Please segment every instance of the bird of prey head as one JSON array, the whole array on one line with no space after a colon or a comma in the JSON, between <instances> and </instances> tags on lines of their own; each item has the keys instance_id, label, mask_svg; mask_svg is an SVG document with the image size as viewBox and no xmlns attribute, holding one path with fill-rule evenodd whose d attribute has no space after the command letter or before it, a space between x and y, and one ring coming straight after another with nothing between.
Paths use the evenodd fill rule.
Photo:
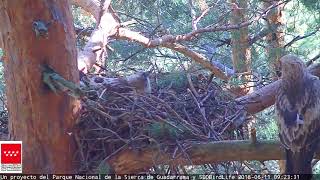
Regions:
<instances>
[{"instance_id":1,"label":"bird of prey head","mask_svg":"<svg viewBox=\"0 0 320 180\"><path fill-rule=\"evenodd\" d=\"M303 76L307 75L305 74L307 73L305 64L303 63L301 59L296 56L292 55L285 55L287 56L283 56L280 61L281 71L281 77L287 81L291 81L289 82L300 80L299 82L301 82L302 79L303 81ZM295 84L294 82L293 84Z\"/></svg>"}]
</instances>

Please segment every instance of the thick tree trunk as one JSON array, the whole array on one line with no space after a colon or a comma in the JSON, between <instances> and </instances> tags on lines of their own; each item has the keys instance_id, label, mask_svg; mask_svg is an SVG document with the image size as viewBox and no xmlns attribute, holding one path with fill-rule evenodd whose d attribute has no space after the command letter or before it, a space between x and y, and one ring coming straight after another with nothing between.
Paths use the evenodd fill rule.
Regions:
<instances>
[{"instance_id":1,"label":"thick tree trunk","mask_svg":"<svg viewBox=\"0 0 320 180\"><path fill-rule=\"evenodd\" d=\"M234 68L237 73L247 72L250 70L251 64L251 56L249 44L248 39L248 27L241 27L243 28L236 29L231 31L232 56L232 60ZM245 9L247 9L247 1L245 0L241 1L238 5L236 5L237 1L233 0L230 0L230 5L232 9L231 18L230 20L233 25L239 24L245 21L246 21L246 14Z\"/></svg>"},{"instance_id":2,"label":"thick tree trunk","mask_svg":"<svg viewBox=\"0 0 320 180\"><path fill-rule=\"evenodd\" d=\"M277 78L276 73L280 72L280 59L283 55L284 39L283 27L284 23L284 18L282 14L283 9L285 4L281 4L274 9L270 11L267 15L266 19L267 19L266 25L268 29L271 29L270 33L266 36L266 40L268 45L266 49L267 51L267 57L273 71L275 80ZM266 9L271 6L271 5L280 2L277 0L267 0L263 2L263 7Z\"/></svg>"},{"instance_id":3,"label":"thick tree trunk","mask_svg":"<svg viewBox=\"0 0 320 180\"><path fill-rule=\"evenodd\" d=\"M247 74L236 77L239 81L244 82L240 85L231 85L230 89L237 97L242 96L253 91L253 87L251 71L251 50L249 44L248 31L248 27L242 27L242 28L231 31L232 56L233 68L236 73L249 73ZM248 8L248 4L247 0L242 0L237 4L237 0L230 0L230 5L232 9L231 14L231 18L230 20L233 25L239 24L246 21L246 11ZM254 130L255 119L250 116L250 121L247 122L247 126L243 127L244 135L251 138L251 130ZM257 137L252 137L255 138Z\"/></svg>"},{"instance_id":4,"label":"thick tree trunk","mask_svg":"<svg viewBox=\"0 0 320 180\"><path fill-rule=\"evenodd\" d=\"M232 56L232 60L234 69L236 73L242 73L251 71L251 51L249 46L248 35L248 27L241 27L243 28L236 29L231 31ZM246 21L246 17L247 1L245 0L239 1L239 5L236 0L230 0L230 5L232 9L231 18L230 20L233 25L239 24ZM252 84L246 82L249 82L251 78L250 74L242 76L237 78L245 82L240 86L231 87L231 91L238 96L242 96L246 94L252 90Z\"/></svg>"},{"instance_id":5,"label":"thick tree trunk","mask_svg":"<svg viewBox=\"0 0 320 180\"><path fill-rule=\"evenodd\" d=\"M67 79L75 82L79 81L76 59L75 33L74 35L72 18L69 5L67 0L2 0L0 3L0 35L3 42L5 54L4 62L5 68L6 92L10 119L9 122L10 140L21 140L23 144L23 173L72 173L74 169L73 166L73 161L75 149L75 144L71 133L79 106L79 102L63 94L56 94L49 90L42 82L42 78L40 65L47 64ZM37 37L33 28L34 22L39 20L52 23L48 26L48 36L39 34Z\"/></svg>"}]
</instances>

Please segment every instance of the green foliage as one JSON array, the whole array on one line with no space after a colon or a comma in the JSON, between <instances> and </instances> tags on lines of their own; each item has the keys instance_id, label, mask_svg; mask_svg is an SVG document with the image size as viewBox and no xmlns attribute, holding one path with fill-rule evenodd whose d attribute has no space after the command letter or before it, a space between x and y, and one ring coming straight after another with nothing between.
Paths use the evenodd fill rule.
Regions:
<instances>
[{"instance_id":1,"label":"green foliage","mask_svg":"<svg viewBox=\"0 0 320 180\"><path fill-rule=\"evenodd\" d=\"M84 29L92 27L96 26L95 25L95 21L93 17L88 13L79 7L73 5L72 8L72 13L74 21L74 24L75 28L79 28L84 30ZM77 40L77 47L81 49L82 48L83 48L88 39L87 37L79 37L78 35Z\"/></svg>"},{"instance_id":2,"label":"green foliage","mask_svg":"<svg viewBox=\"0 0 320 180\"><path fill-rule=\"evenodd\" d=\"M148 128L148 133L150 136L151 137L155 139L166 139L170 140L176 139L178 135L177 133L177 129L174 127L170 125L163 122L153 122Z\"/></svg>"},{"instance_id":3,"label":"green foliage","mask_svg":"<svg viewBox=\"0 0 320 180\"><path fill-rule=\"evenodd\" d=\"M146 70L151 67L159 73L156 79L157 86L161 89L170 88L176 91L183 90L188 86L186 72L181 70L190 66L199 68L196 65L191 63L190 59L168 49L160 47L156 48L146 48L141 45L134 42L120 41L112 41L110 44L115 51L108 53L107 68L112 71L122 71L125 73L131 73L129 69ZM133 19L138 22L128 28L142 33L145 36L152 39L158 38L165 34L177 35L192 32L191 24L192 20L190 9L189 0L125 0L120 1L112 1L113 7L120 17L122 23ZM293 53L302 56L307 60L312 58L319 53L320 45L320 33L315 31L320 27L320 0L291 0L285 7L283 14L285 19L284 34L285 44L293 40L298 36L303 36L313 33L312 35L296 42L285 50L289 53ZM237 36L239 35L237 31L223 31L217 32L204 33L190 41L180 42L185 46L191 50L199 53L211 60L217 61L229 67L232 67L231 56L231 46L220 44L224 41L229 40L232 33ZM206 0L207 4L216 6L198 23L198 28L213 26L219 27L230 22L230 5L224 1ZM269 58L266 52L267 43L264 38L251 46L252 58L252 70L260 75L263 80L270 78ZM164 139L174 140L190 134L188 131L177 123L172 125L165 122L154 122L147 127L150 136L156 139ZM257 115L257 133L258 139L278 139L278 129L273 109L270 108L258 114ZM75 27L83 29L91 27L95 27L95 19L88 13L76 6L72 6L72 10ZM247 17L253 17L257 15L256 11L261 5L261 0L251 0L247 9ZM257 35L265 26L265 22L262 20L252 24L248 28L251 37ZM0 63L0 94L4 94L5 85L4 78L4 68L2 63ZM97 171L101 173L105 174L110 172L110 166L106 163L101 163ZM88 37L78 38L77 44L80 49L88 39ZM244 82L239 78L234 78L229 82L233 85L239 85ZM193 1L197 17L202 13L195 0ZM211 46L213 52L208 52L203 49L204 45ZM194 172L208 172L208 169L196 168ZM4 52L0 48L0 58L2 58ZM319 166L316 166L316 172L320 172Z\"/></svg>"},{"instance_id":4,"label":"green foliage","mask_svg":"<svg viewBox=\"0 0 320 180\"><path fill-rule=\"evenodd\" d=\"M228 81L228 85L229 84L232 86L239 86L244 84L245 83L245 79L237 77L233 77Z\"/></svg>"},{"instance_id":5,"label":"green foliage","mask_svg":"<svg viewBox=\"0 0 320 180\"><path fill-rule=\"evenodd\" d=\"M111 167L107 162L103 161L102 161L98 167L97 172L95 173L102 174L110 174L112 173L112 169Z\"/></svg>"},{"instance_id":6,"label":"green foliage","mask_svg":"<svg viewBox=\"0 0 320 180\"><path fill-rule=\"evenodd\" d=\"M79 7L73 5L72 8L72 13L74 21L75 26L80 27L86 28L89 27L93 27L95 26L95 22L93 17L88 13L84 11L84 10Z\"/></svg>"},{"instance_id":7,"label":"green foliage","mask_svg":"<svg viewBox=\"0 0 320 180\"><path fill-rule=\"evenodd\" d=\"M284 41L289 42L297 36L304 36L309 34L318 30L319 32L320 22L320 9L319 5L320 1L316 0L317 1L309 0L304 0L300 1L306 6L303 6L296 0L289 2L286 7L286 11L284 11L284 15L287 22L286 23L285 33L287 34ZM297 41L291 46L287 50L295 54L302 56L306 59L311 59L319 53L320 45L320 33L316 32L310 36L301 40ZM312 7L311 10L308 6Z\"/></svg>"},{"instance_id":8,"label":"green foliage","mask_svg":"<svg viewBox=\"0 0 320 180\"><path fill-rule=\"evenodd\" d=\"M310 10L317 11L319 14L320 6L320 1L318 0L300 0L303 4L304 6Z\"/></svg>"},{"instance_id":9,"label":"green foliage","mask_svg":"<svg viewBox=\"0 0 320 180\"><path fill-rule=\"evenodd\" d=\"M181 126L178 124L170 124L166 122L154 122L148 126L146 130L148 131L149 136L157 140L163 140L170 141L170 140L174 141L183 137L189 136L191 134L187 129L182 126Z\"/></svg>"},{"instance_id":10,"label":"green foliage","mask_svg":"<svg viewBox=\"0 0 320 180\"><path fill-rule=\"evenodd\" d=\"M112 42L112 47L117 51L111 52L110 51L109 56L107 61L107 65L108 69L115 71L120 70L124 71L123 70L127 71L127 69L146 70L149 68L150 64L150 57L152 57L153 51L153 50L143 48L141 45L134 43L130 43L123 41L118 41L113 43Z\"/></svg>"},{"instance_id":11,"label":"green foliage","mask_svg":"<svg viewBox=\"0 0 320 180\"><path fill-rule=\"evenodd\" d=\"M161 89L170 88L178 91L182 89L182 90L186 88L188 84L187 80L187 76L186 73L182 72L172 72L170 73L164 74L159 77L158 76L157 82L157 86Z\"/></svg>"},{"instance_id":12,"label":"green foliage","mask_svg":"<svg viewBox=\"0 0 320 180\"><path fill-rule=\"evenodd\" d=\"M278 139L278 128L275 115L274 113L274 109L272 108L268 108L261 113L257 114L258 121L257 126L256 124L258 130L257 133L257 138L260 139L265 140L269 140Z\"/></svg>"}]
</instances>

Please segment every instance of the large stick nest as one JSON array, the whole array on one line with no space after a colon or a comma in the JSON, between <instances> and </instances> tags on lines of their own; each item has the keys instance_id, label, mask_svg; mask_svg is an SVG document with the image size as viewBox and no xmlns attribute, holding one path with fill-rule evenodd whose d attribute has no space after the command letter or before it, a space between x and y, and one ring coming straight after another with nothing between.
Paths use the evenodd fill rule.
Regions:
<instances>
[{"instance_id":1,"label":"large stick nest","mask_svg":"<svg viewBox=\"0 0 320 180\"><path fill-rule=\"evenodd\" d=\"M234 101L232 97L225 93L216 83L198 82L196 87L189 88L191 81L188 85L178 91L167 87L160 87L153 82L153 89L151 94L139 94L134 91L124 92L116 92L102 86L96 87L90 91L87 91L90 98L84 100L81 117L77 125L77 139L81 164L80 172L91 172L97 170L100 164L105 164L108 159L125 149L130 148L134 150L141 149L152 146L156 146L161 150L173 153L173 149L178 148L182 150L192 143L197 142L209 142L227 139L234 139L232 131L237 128L235 122L243 122L246 117L245 110Z\"/></svg>"}]
</instances>

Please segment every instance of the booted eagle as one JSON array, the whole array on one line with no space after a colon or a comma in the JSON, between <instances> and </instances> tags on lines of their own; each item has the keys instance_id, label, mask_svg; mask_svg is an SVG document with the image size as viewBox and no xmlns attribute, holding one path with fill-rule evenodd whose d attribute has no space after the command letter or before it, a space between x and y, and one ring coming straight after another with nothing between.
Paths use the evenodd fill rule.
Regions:
<instances>
[{"instance_id":1,"label":"booted eagle","mask_svg":"<svg viewBox=\"0 0 320 180\"><path fill-rule=\"evenodd\" d=\"M317 149L319 143L320 133L320 80L308 72L304 63L297 56L291 55L287 55L282 57L280 61L281 65L281 84L277 92L276 99L276 111L278 118L280 140L286 151L286 174L312 174L311 162Z\"/></svg>"}]
</instances>

